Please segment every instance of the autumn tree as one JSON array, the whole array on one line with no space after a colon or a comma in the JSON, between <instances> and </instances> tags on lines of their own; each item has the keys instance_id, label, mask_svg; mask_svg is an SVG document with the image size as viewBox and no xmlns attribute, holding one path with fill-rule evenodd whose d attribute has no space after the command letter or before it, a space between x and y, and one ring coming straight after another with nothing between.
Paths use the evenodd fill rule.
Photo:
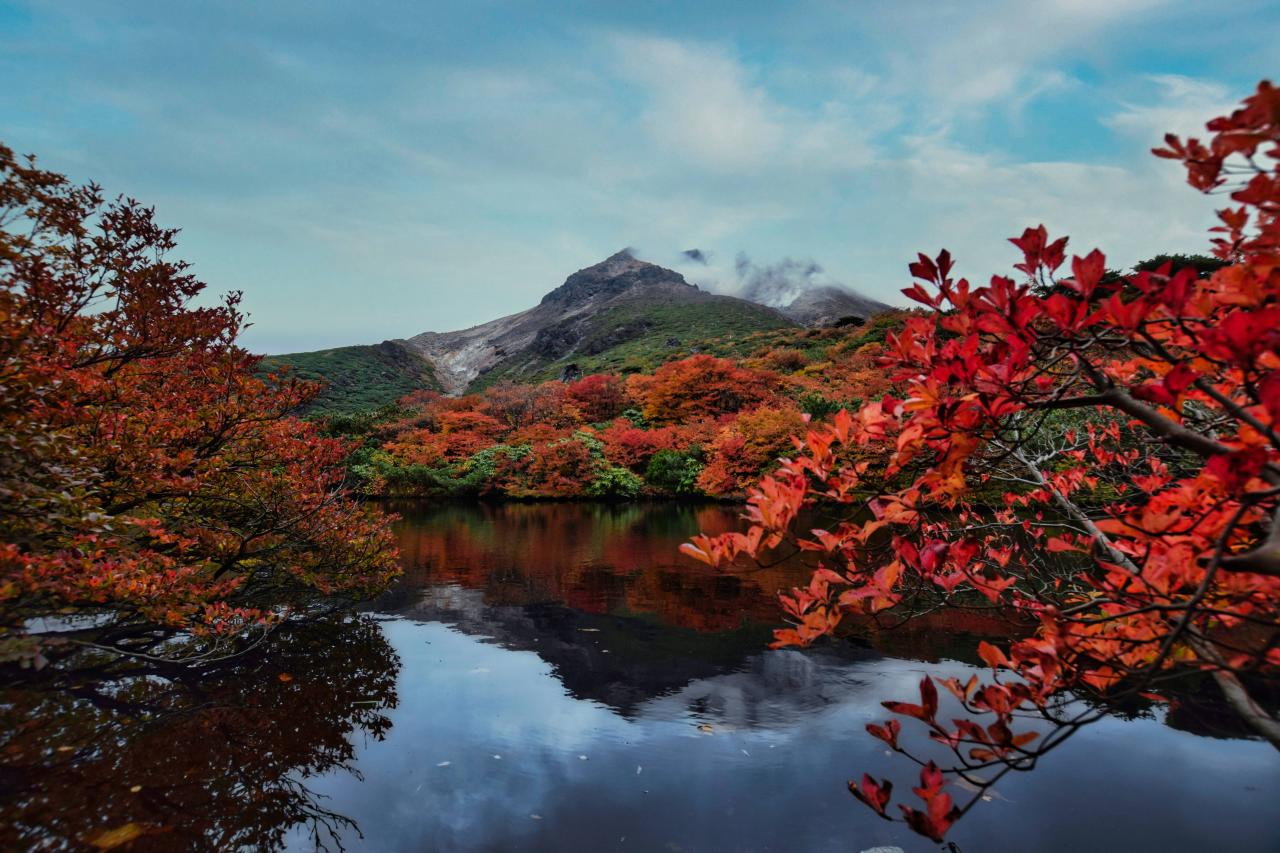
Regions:
<instances>
[{"instance_id":1,"label":"autumn tree","mask_svg":"<svg viewBox=\"0 0 1280 853\"><path fill-rule=\"evenodd\" d=\"M768 372L740 367L729 360L708 355L697 355L665 364L649 376L635 375L629 379L629 390L639 402L644 416L653 423L676 423L734 413L773 400L779 385L778 377Z\"/></svg>"},{"instance_id":2,"label":"autumn tree","mask_svg":"<svg viewBox=\"0 0 1280 853\"><path fill-rule=\"evenodd\" d=\"M919 702L885 702L893 714L918 721L951 755L945 768L905 744L898 718L867 726L873 735L922 764L917 805L900 804L901 816L918 832L937 840L981 795L961 806L943 786L952 773L981 791L1009 771L1027 769L1081 725L1105 714L1105 702L1141 695L1160 702L1164 686L1193 674L1214 680L1229 707L1259 736L1280 748L1280 721L1260 700L1257 685L1275 680L1280 662L1280 91L1264 81L1233 115L1212 120L1207 141L1169 136L1156 155L1182 162L1196 190L1228 193L1234 205L1220 211L1212 247L1225 265L1207 275L1168 263L1129 276L1104 292L1105 257L1097 250L1067 259L1065 238L1053 239L1039 226L1012 240L1022 255L1014 277L995 276L982 288L954 276L951 255L921 256L910 270L920 282L904 292L929 310L888 337L882 365L906 389L808 433L794 459L760 482L749 503L750 531L696 539L685 551L712 564L793 541L822 562L808 586L781 599L793 625L777 632L778 645L806 644L833 631L850 615L862 619L946 606L987 607L1035 631L1003 649L983 642L978 651L993 673L985 679L921 681ZM834 528L797 536L790 531L799 509L821 499L865 509ZM866 776L850 790L881 816L889 817L892 785ZM878 447L889 461L883 476L869 477L867 462L849 464L849 450ZM979 504L976 488L999 497L995 508ZM938 684L959 709L945 716Z\"/></svg>"},{"instance_id":3,"label":"autumn tree","mask_svg":"<svg viewBox=\"0 0 1280 853\"><path fill-rule=\"evenodd\" d=\"M635 471L643 471L654 454L662 450L676 449L679 441L677 429L671 426L652 429L642 429L633 425L626 419L618 418L600 433L600 438L604 445L606 455L611 462Z\"/></svg>"},{"instance_id":4,"label":"autumn tree","mask_svg":"<svg viewBox=\"0 0 1280 853\"><path fill-rule=\"evenodd\" d=\"M218 655L245 633L307 610L317 599L332 595L362 596L383 587L397 572L396 550L378 512L347 501L342 484L346 445L289 416L316 388L257 376L258 359L236 344L244 323L237 293L209 306L196 301L205 286L170 256L177 232L156 225L151 211L130 200L107 201L97 186L77 186L0 146L0 538L0 658L39 665L88 648L138 658ZM54 612L62 619L39 632L30 620ZM197 638L195 644L174 644L174 635Z\"/></svg>"},{"instance_id":5,"label":"autumn tree","mask_svg":"<svg viewBox=\"0 0 1280 853\"><path fill-rule=\"evenodd\" d=\"M708 449L708 461L698 480L699 487L711 494L722 495L742 494L758 479L761 472L769 469L780 458L793 450L793 436L802 429L805 421L801 413L793 408L778 408L767 407L744 413L722 429Z\"/></svg>"},{"instance_id":6,"label":"autumn tree","mask_svg":"<svg viewBox=\"0 0 1280 853\"><path fill-rule=\"evenodd\" d=\"M591 374L566 386L565 395L581 412L586 421L590 423L601 423L619 416L628 404L625 383L621 377L608 374Z\"/></svg>"},{"instance_id":7,"label":"autumn tree","mask_svg":"<svg viewBox=\"0 0 1280 853\"><path fill-rule=\"evenodd\" d=\"M548 382L536 385L524 385L509 383L499 384L487 389L477 401L485 413L513 428L525 427L537 423L546 423L562 426L578 423L581 414L567 397L565 386L559 382Z\"/></svg>"}]
</instances>

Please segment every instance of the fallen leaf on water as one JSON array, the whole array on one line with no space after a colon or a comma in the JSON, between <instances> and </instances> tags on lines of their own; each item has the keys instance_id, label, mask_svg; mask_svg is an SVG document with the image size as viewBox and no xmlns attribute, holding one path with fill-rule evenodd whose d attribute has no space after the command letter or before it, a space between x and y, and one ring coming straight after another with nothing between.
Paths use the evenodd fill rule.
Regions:
<instances>
[{"instance_id":1,"label":"fallen leaf on water","mask_svg":"<svg viewBox=\"0 0 1280 853\"><path fill-rule=\"evenodd\" d=\"M130 793L139 793L142 789L142 785L133 785L130 789Z\"/></svg>"},{"instance_id":2,"label":"fallen leaf on water","mask_svg":"<svg viewBox=\"0 0 1280 853\"><path fill-rule=\"evenodd\" d=\"M293 676L286 672L282 672L277 676L280 682L287 683L293 680Z\"/></svg>"},{"instance_id":3,"label":"fallen leaf on water","mask_svg":"<svg viewBox=\"0 0 1280 853\"><path fill-rule=\"evenodd\" d=\"M709 724L702 724L697 727L698 731L709 734L714 732L713 726Z\"/></svg>"},{"instance_id":4,"label":"fallen leaf on water","mask_svg":"<svg viewBox=\"0 0 1280 853\"><path fill-rule=\"evenodd\" d=\"M1002 794L993 788L985 789L962 778L957 778L952 780L952 784L961 789L969 792L982 794L981 799L988 802L995 800L1010 802Z\"/></svg>"},{"instance_id":5,"label":"fallen leaf on water","mask_svg":"<svg viewBox=\"0 0 1280 853\"><path fill-rule=\"evenodd\" d=\"M89 840L89 844L101 850L110 850L132 841L144 834L144 828L135 822L131 822L118 827L104 831L94 838Z\"/></svg>"}]
</instances>

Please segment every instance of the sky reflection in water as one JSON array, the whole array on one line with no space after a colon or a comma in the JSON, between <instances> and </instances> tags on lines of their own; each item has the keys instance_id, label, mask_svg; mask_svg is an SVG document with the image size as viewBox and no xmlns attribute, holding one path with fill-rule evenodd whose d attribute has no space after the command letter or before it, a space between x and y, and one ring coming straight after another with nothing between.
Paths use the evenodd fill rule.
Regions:
<instances>
[{"instance_id":1,"label":"sky reflection in water","mask_svg":"<svg viewBox=\"0 0 1280 853\"><path fill-rule=\"evenodd\" d=\"M936 629L925 635L916 661L895 643L895 658L848 643L810 652L765 650L774 588L806 571L797 565L739 577L733 584L680 561L674 546L697 527L733 524L733 511L718 508L550 506L452 507L408 516L400 528L410 568L407 587L383 602L385 634L404 661L387 739L359 746L356 764L365 781L341 771L312 781L311 788L332 798L326 805L356 820L365 837L348 834L349 848L383 851L452 850L859 850L884 844L929 851L939 847L875 816L849 796L844 782L866 770L909 788L910 768L862 730L866 722L886 718L880 700L912 697L922 673L967 675L974 667L935 656L967 657L972 641ZM1168 727L1161 719L1108 719L1084 730L1031 774L1017 774L957 826L950 837L965 851L1083 850L1280 850L1273 805L1280 769L1272 750L1259 742L1211 738ZM720 614L737 612L737 624L724 623Z\"/></svg>"}]
</instances>

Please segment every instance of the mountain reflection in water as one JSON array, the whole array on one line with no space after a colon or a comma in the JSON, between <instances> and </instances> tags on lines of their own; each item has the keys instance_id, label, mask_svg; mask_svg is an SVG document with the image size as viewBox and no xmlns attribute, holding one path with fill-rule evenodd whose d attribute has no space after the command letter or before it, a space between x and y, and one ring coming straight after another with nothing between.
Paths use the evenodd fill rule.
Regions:
<instances>
[{"instance_id":1,"label":"mountain reflection in water","mask_svg":"<svg viewBox=\"0 0 1280 853\"><path fill-rule=\"evenodd\" d=\"M911 767L865 733L866 722L884 720L883 698L911 698L923 673L969 676L979 635L1007 633L1007 627L973 614L947 613L877 638L876 647L845 640L804 651L766 648L780 615L775 592L808 579L809 568L793 560L721 574L684 559L676 548L696 531L736 526L738 509L719 506L512 504L424 508L397 505L407 581L374 608L393 617L383 628L405 661L390 735L360 752L364 783L336 773L316 786L360 823L366 837L353 846L377 851L506 850L849 851L896 844L906 851L936 851L938 846L876 817L849 796L845 782L864 771L893 778L904 790L913 782ZM1033 773L1016 775L954 829L951 837L964 851L1280 849L1269 803L1280 777L1273 749L1253 740L1214 740L1170 728L1158 712L1138 708L1085 729ZM1200 715L1187 712L1183 724L1196 726Z\"/></svg>"},{"instance_id":2,"label":"mountain reflection in water","mask_svg":"<svg viewBox=\"0 0 1280 853\"><path fill-rule=\"evenodd\" d=\"M567 504L396 506L407 577L359 619L299 629L204 680L147 679L123 688L82 684L74 694L7 693L6 759L0 787L4 849L75 847L103 830L133 822L146 829L129 850L313 848L332 831L347 849L378 851L857 851L879 846L934 852L940 847L878 818L848 795L845 781L866 771L909 789L913 768L864 732L865 724L886 718L881 700L913 697L922 674L969 676L978 636L1007 633L1007 627L973 614L942 614L875 637L874 645L839 639L810 650L768 650L770 632L780 619L775 591L807 580L809 568L793 560L719 573L685 560L676 550L693 532L736 526L737 510L720 506ZM977 851L1280 850L1272 806L1280 769L1271 747L1212 728L1192 695L1172 713L1137 706L1084 729L1030 774L1013 774L949 836L966 853Z\"/></svg>"}]
</instances>

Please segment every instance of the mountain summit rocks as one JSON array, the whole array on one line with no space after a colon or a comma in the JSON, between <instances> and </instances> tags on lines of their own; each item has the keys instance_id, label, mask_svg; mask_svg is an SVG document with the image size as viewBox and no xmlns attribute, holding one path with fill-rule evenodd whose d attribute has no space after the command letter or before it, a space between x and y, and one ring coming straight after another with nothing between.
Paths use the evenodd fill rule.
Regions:
<instances>
[{"instance_id":1,"label":"mountain summit rocks","mask_svg":"<svg viewBox=\"0 0 1280 853\"><path fill-rule=\"evenodd\" d=\"M655 295L660 291L675 291L677 296L692 295L689 291L699 291L696 286L688 283L679 273L635 258L630 249L624 249L601 262L573 273L560 286L546 294L540 303L544 305L551 304L569 308L588 301L603 298L608 299L630 293L645 291Z\"/></svg>"}]
</instances>

